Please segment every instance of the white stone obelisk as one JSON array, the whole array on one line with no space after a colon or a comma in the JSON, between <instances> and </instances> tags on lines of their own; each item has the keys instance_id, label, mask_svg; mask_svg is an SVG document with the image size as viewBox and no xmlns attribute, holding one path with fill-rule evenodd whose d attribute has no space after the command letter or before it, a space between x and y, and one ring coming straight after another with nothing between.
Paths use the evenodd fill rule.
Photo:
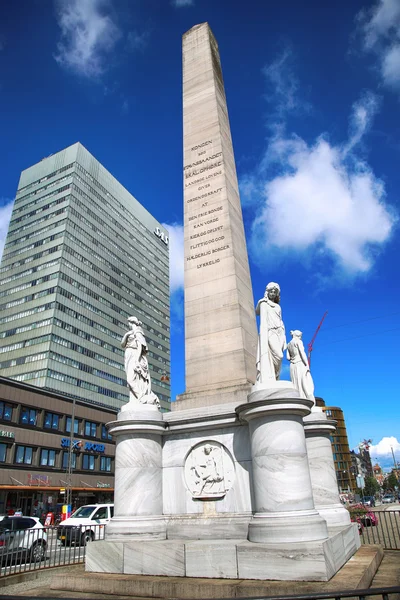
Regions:
<instances>
[{"instance_id":1,"label":"white stone obelisk","mask_svg":"<svg viewBox=\"0 0 400 600\"><path fill-rule=\"evenodd\" d=\"M183 122L184 144L184 205L185 315L186 391L173 406L174 410L245 400L247 393L255 380L257 335L251 282L229 121L220 61L217 43L207 23L201 23L183 35Z\"/></svg>"}]
</instances>

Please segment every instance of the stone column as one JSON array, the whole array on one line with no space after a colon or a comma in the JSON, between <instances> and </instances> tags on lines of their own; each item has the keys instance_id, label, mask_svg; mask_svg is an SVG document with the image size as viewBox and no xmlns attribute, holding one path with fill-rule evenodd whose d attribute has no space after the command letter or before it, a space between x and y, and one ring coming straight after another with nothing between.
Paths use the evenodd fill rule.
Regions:
<instances>
[{"instance_id":1,"label":"stone column","mask_svg":"<svg viewBox=\"0 0 400 600\"><path fill-rule=\"evenodd\" d=\"M324 412L315 411L304 418L305 433L310 469L310 473L315 507L319 513L326 521L329 527L346 526L350 525L350 517L349 513L341 503L340 500L334 463L330 437L335 430L336 421L328 420Z\"/></svg>"},{"instance_id":2,"label":"stone column","mask_svg":"<svg viewBox=\"0 0 400 600\"><path fill-rule=\"evenodd\" d=\"M161 413L154 405L138 405L138 409L122 411L117 415L117 420L108 424L109 432L116 438L114 516L106 529L106 538L113 541L126 539L135 540L159 540L166 539L166 523L163 515L162 492L162 434L165 428Z\"/></svg>"},{"instance_id":3,"label":"stone column","mask_svg":"<svg viewBox=\"0 0 400 600\"><path fill-rule=\"evenodd\" d=\"M274 383L274 389L258 389L249 395L247 404L239 406L237 411L241 419L248 421L250 430L254 492L254 514L249 526L249 540L253 542L271 543L306 542L326 539L328 536L326 523L315 509L314 505L308 461L303 421L303 417L309 414L312 402L299 396L291 383L279 381Z\"/></svg>"}]
</instances>

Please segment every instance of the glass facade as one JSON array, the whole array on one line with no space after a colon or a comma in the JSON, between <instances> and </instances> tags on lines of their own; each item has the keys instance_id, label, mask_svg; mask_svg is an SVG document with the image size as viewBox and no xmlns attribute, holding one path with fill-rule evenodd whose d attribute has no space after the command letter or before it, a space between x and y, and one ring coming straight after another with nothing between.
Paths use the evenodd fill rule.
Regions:
<instances>
[{"instance_id":1,"label":"glass facade","mask_svg":"<svg viewBox=\"0 0 400 600\"><path fill-rule=\"evenodd\" d=\"M169 252L167 232L148 212L79 142L22 172L18 188L0 269L0 364L3 376L51 390L95 404L118 408L128 400L123 356L120 341L127 328L127 317L135 315L142 321L149 348L148 356L153 388L164 410L170 410ZM48 414L48 428L57 428L57 415Z\"/></svg>"}]
</instances>

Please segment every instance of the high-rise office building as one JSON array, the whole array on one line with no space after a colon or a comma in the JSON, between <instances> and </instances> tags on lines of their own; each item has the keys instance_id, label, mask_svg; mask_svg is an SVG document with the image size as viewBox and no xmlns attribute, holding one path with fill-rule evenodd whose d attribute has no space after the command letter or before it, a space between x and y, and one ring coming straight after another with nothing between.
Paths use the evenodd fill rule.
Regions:
<instances>
[{"instance_id":1,"label":"high-rise office building","mask_svg":"<svg viewBox=\"0 0 400 600\"><path fill-rule=\"evenodd\" d=\"M149 349L148 357L154 391L160 399L163 409L170 409L169 251L167 231L81 144L77 143L22 171L0 268L0 366L2 376L7 377L93 403L118 408L128 400L123 351L119 343L127 328L127 317L135 315L142 321Z\"/></svg>"}]
</instances>

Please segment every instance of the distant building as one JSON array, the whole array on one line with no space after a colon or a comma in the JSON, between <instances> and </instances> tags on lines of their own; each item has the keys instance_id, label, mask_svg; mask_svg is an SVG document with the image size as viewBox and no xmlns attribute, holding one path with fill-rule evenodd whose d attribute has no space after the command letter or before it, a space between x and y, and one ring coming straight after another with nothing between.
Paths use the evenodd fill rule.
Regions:
<instances>
[{"instance_id":1,"label":"distant building","mask_svg":"<svg viewBox=\"0 0 400 600\"><path fill-rule=\"evenodd\" d=\"M127 317L135 315L142 321L149 348L148 356L154 391L159 396L163 410L170 410L169 256L167 231L81 144L77 143L23 171L20 178L0 269L0 368L3 376L95 404L116 409L128 400L121 337L127 329Z\"/></svg>"},{"instance_id":2,"label":"distant building","mask_svg":"<svg viewBox=\"0 0 400 600\"><path fill-rule=\"evenodd\" d=\"M316 405L322 408L328 418L337 421L336 429L335 433L331 436L331 441L336 473L340 493L352 492L356 492L356 483L355 476L348 440L347 433L343 411L339 407L331 406L326 406L323 399L316 397Z\"/></svg>"},{"instance_id":3,"label":"distant building","mask_svg":"<svg viewBox=\"0 0 400 600\"><path fill-rule=\"evenodd\" d=\"M381 487L383 484L385 477L382 469L378 463L376 463L373 467L373 475Z\"/></svg>"},{"instance_id":4,"label":"distant building","mask_svg":"<svg viewBox=\"0 0 400 600\"><path fill-rule=\"evenodd\" d=\"M58 512L65 499L68 487L72 492L72 505L78 506L89 503L112 502L114 493L114 466L115 444L107 430L105 423L116 420L117 409L107 409L69 398L68 396L49 392L27 384L0 377L0 516L20 508L24 515L41 516L43 512ZM72 452L68 452L72 437ZM75 421L72 426L72 413ZM70 473L68 467L70 461L71 466Z\"/></svg>"}]
</instances>

